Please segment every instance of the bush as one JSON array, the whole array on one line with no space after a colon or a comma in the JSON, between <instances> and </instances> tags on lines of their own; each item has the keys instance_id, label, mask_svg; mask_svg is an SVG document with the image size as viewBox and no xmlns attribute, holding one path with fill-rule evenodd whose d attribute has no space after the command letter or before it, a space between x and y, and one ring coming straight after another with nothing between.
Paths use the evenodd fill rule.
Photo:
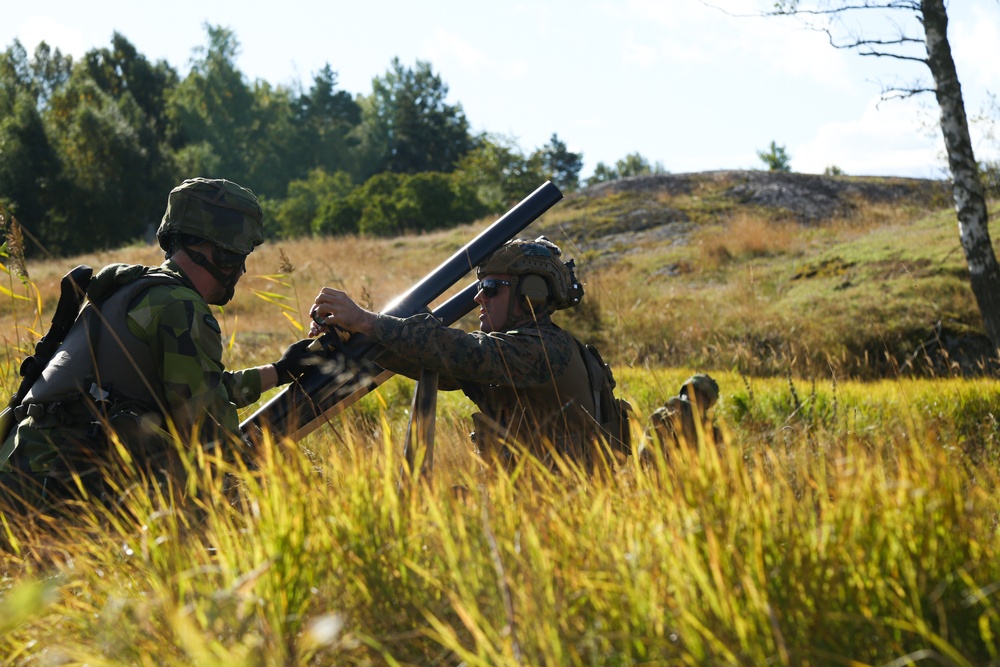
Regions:
<instances>
[{"instance_id":1,"label":"bush","mask_svg":"<svg viewBox=\"0 0 1000 667\"><path fill-rule=\"evenodd\" d=\"M312 230L319 234L360 233L377 236L391 236L406 232L423 232L469 222L485 212L485 208L477 198L473 187L448 174L437 172L425 172L411 175L387 173L378 174L346 195L323 204L312 225Z\"/></svg>"}]
</instances>

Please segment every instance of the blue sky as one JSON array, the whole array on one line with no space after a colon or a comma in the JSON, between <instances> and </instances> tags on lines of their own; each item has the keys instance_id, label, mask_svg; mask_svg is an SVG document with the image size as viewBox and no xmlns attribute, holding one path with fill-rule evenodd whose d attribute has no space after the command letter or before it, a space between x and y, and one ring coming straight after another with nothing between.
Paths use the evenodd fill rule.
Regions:
<instances>
[{"instance_id":1,"label":"blue sky","mask_svg":"<svg viewBox=\"0 0 1000 667\"><path fill-rule=\"evenodd\" d=\"M34 3L7 3L0 26L0 45L6 48L18 37L30 52L41 39L78 57L91 48L107 45L117 29L150 60L166 60L184 74L195 47L206 45L205 23L230 27L243 47L237 63L250 80L262 79L274 84L308 86L313 75L328 62L339 75L340 87L354 94L369 94L372 78L384 73L395 55L409 66L426 59L450 87L449 101L461 103L474 130L514 136L526 153L546 143L553 132L584 157L583 177L600 161L610 164L634 151L674 172L762 167L755 153L773 140L787 148L794 171L817 173L834 164L849 174L941 177L946 163L934 128L938 112L932 96L879 103L880 84L926 77L925 69L895 60L866 58L830 47L825 36L787 20L736 17L719 9L745 14L773 4L773 0L712 0L713 8L698 0L547 0L478 2L474 0L230 1L193 2L48 0ZM987 107L989 92L1000 93L1000 2L996 0L951 1L949 34L970 117ZM974 131L978 158L997 158L997 146Z\"/></svg>"}]
</instances>

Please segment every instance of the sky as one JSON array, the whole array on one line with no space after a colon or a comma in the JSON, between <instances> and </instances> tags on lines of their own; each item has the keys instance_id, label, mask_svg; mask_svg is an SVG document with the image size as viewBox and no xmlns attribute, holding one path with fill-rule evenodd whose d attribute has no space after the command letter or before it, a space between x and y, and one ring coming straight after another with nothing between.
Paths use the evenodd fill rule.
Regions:
<instances>
[{"instance_id":1,"label":"sky","mask_svg":"<svg viewBox=\"0 0 1000 667\"><path fill-rule=\"evenodd\" d=\"M308 88L314 75L327 63L337 72L340 90L369 95L373 78L385 74L395 56L410 68L425 60L449 87L448 102L461 104L473 130L513 137L526 154L544 145L554 133L583 158L585 179L599 161L609 165L634 152L672 173L764 167L756 153L774 143L785 148L795 172L818 173L833 165L848 174L943 178L946 173L944 150L935 127L939 113L932 95L882 102L882 86L930 79L925 66L894 59L868 58L831 47L825 34L805 28L801 21L748 16L774 0L421 0L310 0L260 1L47 0L5 3L0 30L0 47L7 48L18 38L30 53L41 40L75 57L109 44L114 30L122 33L150 61L166 60L184 76L196 48L207 45L206 24L231 28L242 47L236 63L249 80ZM990 93L1000 93L1000 0L951 0L949 8L949 37L970 118L990 108ZM998 143L984 136L985 125L973 124L973 136L977 159L997 159Z\"/></svg>"}]
</instances>

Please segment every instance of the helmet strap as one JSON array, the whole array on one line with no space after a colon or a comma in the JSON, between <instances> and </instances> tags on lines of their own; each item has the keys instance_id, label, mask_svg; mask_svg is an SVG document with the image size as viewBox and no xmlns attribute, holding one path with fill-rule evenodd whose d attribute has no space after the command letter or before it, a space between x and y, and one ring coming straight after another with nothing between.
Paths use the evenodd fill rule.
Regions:
<instances>
[{"instance_id":1,"label":"helmet strap","mask_svg":"<svg viewBox=\"0 0 1000 667\"><path fill-rule=\"evenodd\" d=\"M238 267L228 274L215 265L206 258L204 254L189 247L185 247L185 251L193 262L205 270L216 279L219 284L225 288L225 292L221 301L215 302L215 305L224 305L231 301L235 294L235 287L240 277L241 269Z\"/></svg>"}]
</instances>

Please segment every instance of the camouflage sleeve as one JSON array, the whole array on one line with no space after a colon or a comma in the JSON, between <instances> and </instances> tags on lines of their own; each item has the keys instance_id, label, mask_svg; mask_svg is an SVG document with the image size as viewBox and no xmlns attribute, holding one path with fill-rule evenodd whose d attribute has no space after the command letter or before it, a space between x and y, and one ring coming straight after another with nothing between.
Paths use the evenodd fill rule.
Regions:
<instances>
[{"instance_id":1,"label":"camouflage sleeve","mask_svg":"<svg viewBox=\"0 0 1000 667\"><path fill-rule=\"evenodd\" d=\"M570 363L573 342L571 338L555 326L528 327L508 332L483 333L478 331L469 333L447 327L427 313L403 319L379 314L372 337L388 351L375 361L384 368L412 377L421 368L437 371L440 375L440 388L444 390L459 389L461 383L492 384L517 388L537 387L550 382L552 377L563 373Z\"/></svg>"},{"instance_id":2,"label":"camouflage sleeve","mask_svg":"<svg viewBox=\"0 0 1000 667\"><path fill-rule=\"evenodd\" d=\"M255 368L235 371L223 371L223 382L231 402L238 408L246 407L259 399L262 392L260 371Z\"/></svg>"},{"instance_id":3,"label":"camouflage sleeve","mask_svg":"<svg viewBox=\"0 0 1000 667\"><path fill-rule=\"evenodd\" d=\"M223 347L220 327L204 302L177 295L156 309L148 309L141 313L129 312L129 329L146 341L157 364L162 388L173 417L182 433L196 424L203 442L210 442L224 436L239 436L239 425L235 400L251 402L259 397L260 387L259 372L251 370L227 374L221 360Z\"/></svg>"}]
</instances>

